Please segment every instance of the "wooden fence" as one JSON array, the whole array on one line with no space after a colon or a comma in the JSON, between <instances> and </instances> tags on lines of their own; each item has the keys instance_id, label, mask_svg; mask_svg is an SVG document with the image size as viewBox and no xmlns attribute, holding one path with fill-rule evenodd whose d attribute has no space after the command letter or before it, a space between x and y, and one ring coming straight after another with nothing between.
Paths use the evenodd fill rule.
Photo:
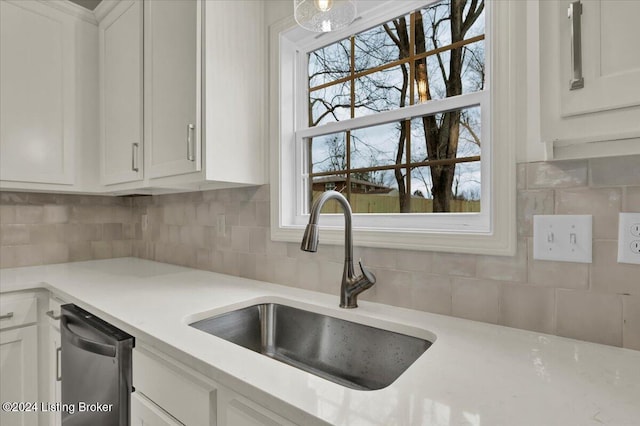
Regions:
<instances>
[{"instance_id":1,"label":"wooden fence","mask_svg":"<svg viewBox=\"0 0 640 426\"><path fill-rule=\"evenodd\" d=\"M352 193L350 201L351 207L354 213L400 213L398 195L378 194L366 194ZM451 200L451 212L480 212L480 200ZM411 213L431 213L433 200L420 197L411 197ZM329 200L322 209L322 213L342 213L342 210L336 201ZM322 193L318 191L313 191L314 200Z\"/></svg>"}]
</instances>

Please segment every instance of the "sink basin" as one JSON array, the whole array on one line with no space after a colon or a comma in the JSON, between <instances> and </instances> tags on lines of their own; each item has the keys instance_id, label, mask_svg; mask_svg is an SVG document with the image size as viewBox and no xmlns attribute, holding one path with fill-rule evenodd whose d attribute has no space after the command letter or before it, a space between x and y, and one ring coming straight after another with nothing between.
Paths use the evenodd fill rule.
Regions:
<instances>
[{"instance_id":1,"label":"sink basin","mask_svg":"<svg viewBox=\"0 0 640 426\"><path fill-rule=\"evenodd\" d=\"M265 303L251 306L215 316L190 324L190 326L331 381L353 389L364 390L374 390L384 388L394 381L421 355L431 346L432 342L427 340L352 322L309 311L274 303Z\"/></svg>"}]
</instances>

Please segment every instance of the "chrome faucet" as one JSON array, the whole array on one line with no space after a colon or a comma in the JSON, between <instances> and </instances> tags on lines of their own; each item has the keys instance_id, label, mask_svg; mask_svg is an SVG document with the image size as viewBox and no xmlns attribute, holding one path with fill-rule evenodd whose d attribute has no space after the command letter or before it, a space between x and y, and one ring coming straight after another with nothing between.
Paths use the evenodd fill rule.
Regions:
<instances>
[{"instance_id":1,"label":"chrome faucet","mask_svg":"<svg viewBox=\"0 0 640 426\"><path fill-rule=\"evenodd\" d=\"M327 200L334 199L339 202L344 211L345 225L345 252L344 267L341 288L340 308L357 308L357 296L375 284L376 280L375 275L369 271L363 266L360 260L359 264L362 274L357 276L354 271L353 258L352 225L352 211L348 202L344 196L338 192L334 191L326 191L318 198L312 207L309 222L305 230L301 245L301 250L309 252L317 252L319 232L318 223L321 209Z\"/></svg>"}]
</instances>

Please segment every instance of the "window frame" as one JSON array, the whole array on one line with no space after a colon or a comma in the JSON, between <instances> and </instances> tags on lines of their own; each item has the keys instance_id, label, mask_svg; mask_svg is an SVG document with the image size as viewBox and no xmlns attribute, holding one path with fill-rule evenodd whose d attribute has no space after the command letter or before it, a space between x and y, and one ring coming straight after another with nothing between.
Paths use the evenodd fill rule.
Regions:
<instances>
[{"instance_id":1,"label":"window frame","mask_svg":"<svg viewBox=\"0 0 640 426\"><path fill-rule=\"evenodd\" d=\"M308 216L304 186L304 138L401 120L457 108L480 105L482 121L481 182L482 192L480 213L438 213L354 214L354 240L357 245L390 248L504 255L513 255L515 247L515 147L509 141L515 127L512 95L513 67L510 60L512 46L509 42L509 5L485 0L485 48L487 76L485 91L431 101L394 110L308 128L307 114L308 90L306 53L435 2L422 0L402 2L370 2L375 6L360 13L361 18L344 30L319 36L297 28L292 18L285 19L271 26L271 133L271 236L274 241L300 241ZM344 222L341 214L323 214L320 223L324 243L341 244L344 239L342 228ZM495 86L494 81L508 82ZM506 120L508 124L496 126Z\"/></svg>"}]
</instances>

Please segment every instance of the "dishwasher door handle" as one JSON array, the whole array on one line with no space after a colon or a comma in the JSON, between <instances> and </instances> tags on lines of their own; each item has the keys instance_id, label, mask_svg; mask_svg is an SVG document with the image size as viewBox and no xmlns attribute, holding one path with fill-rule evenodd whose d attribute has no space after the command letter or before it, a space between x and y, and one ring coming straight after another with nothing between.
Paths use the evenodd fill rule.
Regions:
<instances>
[{"instance_id":1,"label":"dishwasher door handle","mask_svg":"<svg viewBox=\"0 0 640 426\"><path fill-rule=\"evenodd\" d=\"M93 353L110 357L116 357L116 346L99 342L81 337L69 329L67 317L63 315L60 319L61 327L63 327L69 337L70 343L79 348Z\"/></svg>"}]
</instances>

